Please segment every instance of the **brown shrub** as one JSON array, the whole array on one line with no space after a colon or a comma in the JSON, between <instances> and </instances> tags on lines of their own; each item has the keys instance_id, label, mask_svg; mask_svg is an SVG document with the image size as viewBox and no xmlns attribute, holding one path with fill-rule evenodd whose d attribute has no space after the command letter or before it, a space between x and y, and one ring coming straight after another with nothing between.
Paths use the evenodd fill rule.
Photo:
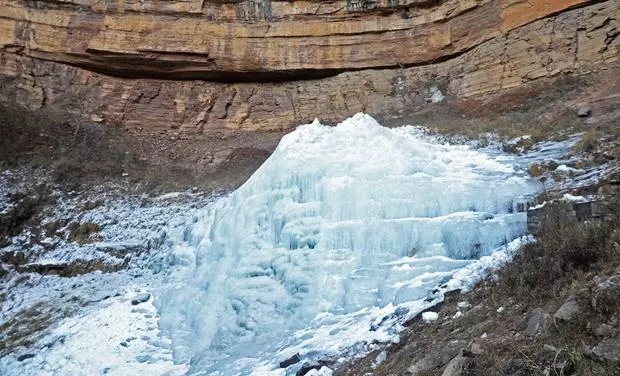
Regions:
<instances>
[{"instance_id":1,"label":"brown shrub","mask_svg":"<svg viewBox=\"0 0 620 376\"><path fill-rule=\"evenodd\" d=\"M580 152L591 153L595 151L598 147L600 143L599 136L595 130L592 130L585 133L573 148L573 152Z\"/></svg>"},{"instance_id":2,"label":"brown shrub","mask_svg":"<svg viewBox=\"0 0 620 376\"><path fill-rule=\"evenodd\" d=\"M607 219L581 222L566 217L566 213L569 209L560 205L552 205L548 207L542 216L541 223L536 233L536 242L526 245L515 258L513 262L505 266L499 273L500 286L506 293L515 294L520 297L527 296L547 296L554 293L562 284L571 279L577 274L599 269L612 260L616 261L620 256L620 248L616 243L619 237L618 230L620 223L620 205L614 204L613 212ZM620 201L616 196L615 201Z\"/></svg>"},{"instance_id":3,"label":"brown shrub","mask_svg":"<svg viewBox=\"0 0 620 376\"><path fill-rule=\"evenodd\" d=\"M36 342L36 340L42 336L42 331L48 327L53 323L53 319L51 315L51 310L46 308L44 303L38 303L31 307L21 311L0 326L0 356L5 356L18 347L25 347L30 346Z\"/></svg>"},{"instance_id":4,"label":"brown shrub","mask_svg":"<svg viewBox=\"0 0 620 376\"><path fill-rule=\"evenodd\" d=\"M74 222L69 225L69 231L68 240L82 244L98 240L98 235L100 228L98 224L91 222L87 222L80 224Z\"/></svg>"},{"instance_id":5,"label":"brown shrub","mask_svg":"<svg viewBox=\"0 0 620 376\"><path fill-rule=\"evenodd\" d=\"M25 224L27 223L40 212L40 210L52 200L49 193L49 187L43 185L39 185L30 191L24 192L19 192L12 194L11 200L13 204L11 209L0 215L0 247L10 244L10 237L18 235L22 230Z\"/></svg>"},{"instance_id":6,"label":"brown shrub","mask_svg":"<svg viewBox=\"0 0 620 376\"><path fill-rule=\"evenodd\" d=\"M25 164L49 167L56 183L78 185L85 181L106 179L113 177L120 176L127 162L136 160L131 153L131 148L123 142L118 142L122 137L123 130L114 126L104 126L91 122L67 108L63 108L61 104L50 105L38 110L27 110L12 102L2 102L0 107L0 164L5 168Z\"/></svg>"}]
</instances>

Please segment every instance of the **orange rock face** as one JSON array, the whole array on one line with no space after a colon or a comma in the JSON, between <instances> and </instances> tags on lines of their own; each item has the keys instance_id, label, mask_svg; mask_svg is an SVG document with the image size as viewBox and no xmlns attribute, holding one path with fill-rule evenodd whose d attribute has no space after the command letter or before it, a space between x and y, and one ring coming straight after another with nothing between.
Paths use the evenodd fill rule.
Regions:
<instances>
[{"instance_id":1,"label":"orange rock face","mask_svg":"<svg viewBox=\"0 0 620 376\"><path fill-rule=\"evenodd\" d=\"M177 128L190 132L230 129L283 129L319 117L332 122L359 111L395 117L425 102L426 90L433 84L457 98L491 93L535 79L619 60L620 0L593 3L583 0L406 0L288 1L254 0L122 1L42 1L0 0L0 75L15 77L20 90L18 101L36 108L76 92L83 101L80 111L91 120L160 129Z\"/></svg>"}]
</instances>

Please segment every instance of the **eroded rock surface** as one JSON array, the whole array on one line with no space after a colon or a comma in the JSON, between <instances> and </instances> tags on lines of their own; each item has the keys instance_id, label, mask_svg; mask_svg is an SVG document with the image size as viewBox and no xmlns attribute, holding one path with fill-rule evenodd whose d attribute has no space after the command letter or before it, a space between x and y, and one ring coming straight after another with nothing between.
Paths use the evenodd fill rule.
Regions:
<instances>
[{"instance_id":1,"label":"eroded rock surface","mask_svg":"<svg viewBox=\"0 0 620 376\"><path fill-rule=\"evenodd\" d=\"M153 2L124 1L97 3L76 0L59 3L48 1L5 1L0 4L0 75L16 79L16 100L27 107L37 108L79 97L77 111L94 122L115 123L158 130L177 128L184 132L207 133L233 129L254 130L283 130L320 116L325 121L335 121L361 111L380 117L400 116L426 103L426 92L432 85L456 99L492 93L540 78L615 63L619 57L618 26L620 0L591 3L583 0L487 1L344 1Z\"/></svg>"},{"instance_id":2,"label":"eroded rock surface","mask_svg":"<svg viewBox=\"0 0 620 376\"><path fill-rule=\"evenodd\" d=\"M26 55L84 67L119 76L138 75L172 78L242 79L247 80L299 77L309 74L324 75L336 70L397 66L401 64L427 63L463 52L482 42L541 18L589 2L585 0L533 0L526 3L512 0L370 1L341 0L327 3L322 1L206 1L202 0L159 2L93 2L82 0L72 0L60 3L48 0L28 1L6 1L0 7L2 15L3 44L13 51L23 48Z\"/></svg>"}]
</instances>

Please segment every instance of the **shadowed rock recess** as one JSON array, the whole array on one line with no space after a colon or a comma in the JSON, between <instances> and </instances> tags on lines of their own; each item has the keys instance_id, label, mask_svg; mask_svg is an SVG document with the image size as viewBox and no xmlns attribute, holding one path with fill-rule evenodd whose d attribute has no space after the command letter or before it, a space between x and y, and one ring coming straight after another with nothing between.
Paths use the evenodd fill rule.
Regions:
<instances>
[{"instance_id":1,"label":"shadowed rock recess","mask_svg":"<svg viewBox=\"0 0 620 376\"><path fill-rule=\"evenodd\" d=\"M69 98L79 98L78 112L92 121L161 130L175 128L188 133L207 133L231 130L284 130L319 116L325 121L335 121L361 111L383 118L402 116L426 101L428 87L437 86L454 99L490 94L540 78L568 72L580 72L617 61L620 55L620 0L596 1L570 0L349 0L345 1L199 0L174 1L142 0L90 1L86 0L0 0L0 76L11 78L17 88L17 102L33 110Z\"/></svg>"}]
</instances>

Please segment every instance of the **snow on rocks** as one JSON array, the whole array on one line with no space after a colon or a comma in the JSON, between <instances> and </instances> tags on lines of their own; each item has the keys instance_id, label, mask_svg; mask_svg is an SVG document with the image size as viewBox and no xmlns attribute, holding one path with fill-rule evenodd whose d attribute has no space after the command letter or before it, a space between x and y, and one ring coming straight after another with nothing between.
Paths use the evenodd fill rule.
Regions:
<instances>
[{"instance_id":1,"label":"snow on rocks","mask_svg":"<svg viewBox=\"0 0 620 376\"><path fill-rule=\"evenodd\" d=\"M575 196L568 193L567 193L562 196L563 200L571 202L577 202L579 203L588 202L589 200L582 196Z\"/></svg>"},{"instance_id":2,"label":"snow on rocks","mask_svg":"<svg viewBox=\"0 0 620 376\"><path fill-rule=\"evenodd\" d=\"M0 265L1 274L0 292L4 294L0 316L0 325L20 328L20 335L16 338L0 336L6 351L12 352L0 359L0 375L47 374L161 374L159 370L183 369L173 365L168 350L159 350L168 346L157 335L157 314L151 302L140 304L134 312L126 291L127 286L141 286L132 295L147 286L155 286L163 278L154 276L165 268L169 234L183 231L193 211L213 200L201 194L187 194L183 200L161 202L144 196L128 195L119 187L101 186L82 192L64 192L51 188L51 200L36 213L32 225L27 223L22 233L12 238L8 246L0 247L1 260L10 264ZM28 175L18 171L5 171L0 174L0 189L4 192L29 192L40 183L27 180ZM98 223L98 241L77 242L69 240L67 224L72 223ZM45 229L49 224L54 230L50 235L37 236L40 222ZM18 348L20 338L27 338L35 343L28 349ZM136 348L142 342L144 354L135 354L125 348ZM121 367L124 362L142 362L149 365ZM106 344L111 337L119 339L115 344ZM8 195L0 194L0 203Z\"/></svg>"},{"instance_id":3,"label":"snow on rocks","mask_svg":"<svg viewBox=\"0 0 620 376\"><path fill-rule=\"evenodd\" d=\"M586 190L590 187L596 186L602 176L610 176L618 172L618 166L612 159L602 164L584 163L584 156L577 153L570 152L585 134L575 134L562 141L547 141L535 143L530 139L516 138L504 144L504 150L516 153L519 155L499 155L499 159L532 171L536 175L541 175L541 182L546 192L562 194L572 191Z\"/></svg>"},{"instance_id":4,"label":"snow on rocks","mask_svg":"<svg viewBox=\"0 0 620 376\"><path fill-rule=\"evenodd\" d=\"M385 350L383 350L376 356L374 361L372 365L372 368L375 368L384 362L387 358L387 351Z\"/></svg>"},{"instance_id":5,"label":"snow on rocks","mask_svg":"<svg viewBox=\"0 0 620 376\"><path fill-rule=\"evenodd\" d=\"M331 376L333 375L333 371L329 368L324 366L319 369L315 369L311 370L307 373L305 374L308 376Z\"/></svg>"},{"instance_id":6,"label":"snow on rocks","mask_svg":"<svg viewBox=\"0 0 620 376\"><path fill-rule=\"evenodd\" d=\"M439 103L444 101L445 97L441 91L437 86L432 86L429 90L430 97L429 100L432 103Z\"/></svg>"},{"instance_id":7,"label":"snow on rocks","mask_svg":"<svg viewBox=\"0 0 620 376\"><path fill-rule=\"evenodd\" d=\"M438 313L436 312L429 311L427 312L422 313L422 320L427 323L430 323L436 321L439 317Z\"/></svg>"},{"instance_id":8,"label":"snow on rocks","mask_svg":"<svg viewBox=\"0 0 620 376\"><path fill-rule=\"evenodd\" d=\"M142 293L135 296L131 299L131 304L133 305L137 305L146 302L150 299L151 295L150 293Z\"/></svg>"}]
</instances>

